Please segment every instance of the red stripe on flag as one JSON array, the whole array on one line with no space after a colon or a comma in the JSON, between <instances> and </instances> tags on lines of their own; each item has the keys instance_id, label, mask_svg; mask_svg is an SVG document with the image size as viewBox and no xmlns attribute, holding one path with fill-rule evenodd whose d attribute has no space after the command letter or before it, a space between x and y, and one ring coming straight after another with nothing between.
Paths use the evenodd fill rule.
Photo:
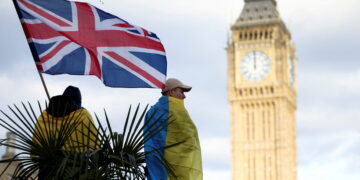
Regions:
<instances>
[{"instance_id":1,"label":"red stripe on flag","mask_svg":"<svg viewBox=\"0 0 360 180\"><path fill-rule=\"evenodd\" d=\"M134 26L127 24L114 24L113 26L125 28L133 28Z\"/></svg>"},{"instance_id":2,"label":"red stripe on flag","mask_svg":"<svg viewBox=\"0 0 360 180\"><path fill-rule=\"evenodd\" d=\"M55 54L59 52L57 51L60 51L62 48L71 43L71 41L64 41L62 42L58 45L50 52L41 58L40 57L40 62L43 63L44 63L51 58L54 57Z\"/></svg>"},{"instance_id":3,"label":"red stripe on flag","mask_svg":"<svg viewBox=\"0 0 360 180\"><path fill-rule=\"evenodd\" d=\"M43 72L43 68L41 64L36 64L36 66L38 70L38 71Z\"/></svg>"},{"instance_id":4,"label":"red stripe on flag","mask_svg":"<svg viewBox=\"0 0 360 180\"><path fill-rule=\"evenodd\" d=\"M71 25L61 20L46 12L42 10L31 4L30 4L23 0L17 0L20 2L25 6L30 9L42 16L45 17L51 21L61 26L71 26Z\"/></svg>"},{"instance_id":5,"label":"red stripe on flag","mask_svg":"<svg viewBox=\"0 0 360 180\"><path fill-rule=\"evenodd\" d=\"M147 72L140 68L124 58L113 52L107 51L103 53L105 53L111 57L124 65L134 71L141 75L141 76L145 78L155 85L160 88L164 88L165 86L166 85L151 75Z\"/></svg>"},{"instance_id":6,"label":"red stripe on flag","mask_svg":"<svg viewBox=\"0 0 360 180\"><path fill-rule=\"evenodd\" d=\"M160 42L156 41L153 40L146 37L137 35L131 34L125 31L115 30L104 30L102 31L96 31L96 37L100 37L98 41L102 41L101 42L97 42L98 46L118 47L121 46L131 46L143 48L151 49L164 52L165 50L163 46Z\"/></svg>"},{"instance_id":7,"label":"red stripe on flag","mask_svg":"<svg viewBox=\"0 0 360 180\"><path fill-rule=\"evenodd\" d=\"M97 59L98 53L97 55L97 50L94 48L88 48L87 50L89 54L91 60L90 63L90 69L89 73L90 75L94 75L98 77L100 80L102 76L101 70L102 72L102 70L99 63L99 61Z\"/></svg>"},{"instance_id":8,"label":"red stripe on flag","mask_svg":"<svg viewBox=\"0 0 360 180\"><path fill-rule=\"evenodd\" d=\"M131 46L135 47L151 49L160 51L165 52L163 45L159 42L144 37L131 34L124 31L116 30L108 30L96 31L95 35L91 34L85 34L86 36L85 40L92 43L85 44L82 42L84 38L80 36L78 31L67 31L63 32L61 31L57 31L45 24L30 24L22 23L24 28L26 31L27 38L44 39L51 38L59 36L65 36L65 37L81 46L88 48L93 48L94 46L101 47L112 47ZM91 47L87 46L91 45Z\"/></svg>"},{"instance_id":9,"label":"red stripe on flag","mask_svg":"<svg viewBox=\"0 0 360 180\"><path fill-rule=\"evenodd\" d=\"M142 28L141 29L143 30L144 34L145 37L149 35L149 32L146 30Z\"/></svg>"},{"instance_id":10,"label":"red stripe on flag","mask_svg":"<svg viewBox=\"0 0 360 180\"><path fill-rule=\"evenodd\" d=\"M27 38L44 39L52 38L55 37L60 36L64 36L47 25L42 23L43 24L28 24L23 22L22 25L25 32Z\"/></svg>"}]
</instances>

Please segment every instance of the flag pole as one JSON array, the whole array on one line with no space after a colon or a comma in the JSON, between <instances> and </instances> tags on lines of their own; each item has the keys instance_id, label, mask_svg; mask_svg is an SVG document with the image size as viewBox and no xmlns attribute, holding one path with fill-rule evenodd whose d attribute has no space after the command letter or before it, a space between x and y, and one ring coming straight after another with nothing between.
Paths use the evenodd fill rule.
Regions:
<instances>
[{"instance_id":1,"label":"flag pole","mask_svg":"<svg viewBox=\"0 0 360 180\"><path fill-rule=\"evenodd\" d=\"M38 70L37 70L41 80L47 96L47 97L50 102L50 96L47 88L43 77L41 72ZM15 1L17 0L12 0L17 13L19 18L22 19L22 15L21 14L18 6L16 2ZM29 46L31 50L31 52L35 60L36 55L34 53L33 48L29 43ZM23 30L26 35L26 32L24 28ZM20 22L21 24L21 21ZM36 63L35 64L36 66Z\"/></svg>"},{"instance_id":2,"label":"flag pole","mask_svg":"<svg viewBox=\"0 0 360 180\"><path fill-rule=\"evenodd\" d=\"M42 73L38 70L39 75L41 80L46 93L48 99L50 102L50 96L45 82L43 77Z\"/></svg>"}]
</instances>

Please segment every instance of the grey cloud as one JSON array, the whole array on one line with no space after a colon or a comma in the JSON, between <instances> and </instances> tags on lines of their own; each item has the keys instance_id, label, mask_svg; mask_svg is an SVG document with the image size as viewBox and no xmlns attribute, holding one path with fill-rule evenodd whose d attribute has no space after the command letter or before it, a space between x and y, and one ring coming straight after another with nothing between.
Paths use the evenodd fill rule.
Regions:
<instances>
[{"instance_id":1,"label":"grey cloud","mask_svg":"<svg viewBox=\"0 0 360 180\"><path fill-rule=\"evenodd\" d=\"M359 157L357 151L359 142L354 140L355 136L345 136L346 131L359 132L360 125L358 121L359 114L357 108L360 107L359 93L332 80L347 72L356 72L360 66L358 59L358 53L360 38L358 34L360 27L352 24L343 25L347 28L329 29L322 34L321 27L314 27L313 31L306 29L310 26L304 21L298 23L296 15L292 20L291 29L294 41L297 46L297 54L299 58L298 69L298 132L299 165L301 177L311 177L313 168L320 168L316 164L323 164L326 172L330 169L327 165L336 160L342 160L352 166L346 167L348 173L353 172L358 178L356 161L351 160ZM160 37L166 48L169 63L168 70L168 76L177 77L194 88L187 96L186 105L192 118L197 124L201 138L215 137L230 138L230 130L229 107L227 103L226 78L226 41L229 24L226 19L224 10L205 11L209 14L162 11L154 5L144 13L143 9L122 8L121 13L116 6L109 8L112 12L133 23L155 32ZM2 43L0 47L0 81L2 85L0 110L7 104L16 102L24 99L33 101L46 99L35 69L30 51L15 12L11 4L3 8L1 3L0 20L5 26L1 26L0 31ZM114 126L120 130L129 104L136 104L141 101L142 105L155 103L160 95L159 90L141 89L117 89L104 87L100 81L93 77L63 76L45 76L51 95L60 94L69 83L79 86L84 94L85 106L92 112L97 112L102 118L103 114L102 108L106 108ZM229 169L229 160L219 158L218 162L213 159L204 157L204 167L211 170L220 169ZM305 3L299 0L293 1L278 0L279 5L285 3L300 14L304 13L302 9L293 7ZM354 141L353 145L346 147L341 154L334 155L336 148L345 144L350 139ZM16 83L30 87L29 90L19 87ZM310 22L317 26L321 26L325 22L318 23ZM15 82L4 81L2 76ZM343 3L355 2L349 0ZM313 21L310 17L307 21Z\"/></svg>"},{"instance_id":2,"label":"grey cloud","mask_svg":"<svg viewBox=\"0 0 360 180\"><path fill-rule=\"evenodd\" d=\"M360 175L358 171L359 167L359 162L360 154L358 150L360 145L359 138L359 133L350 131L350 132L339 133L335 133L331 135L307 136L303 136L299 138L299 172L300 179L335 179L333 180L342 179L357 179Z\"/></svg>"}]
</instances>

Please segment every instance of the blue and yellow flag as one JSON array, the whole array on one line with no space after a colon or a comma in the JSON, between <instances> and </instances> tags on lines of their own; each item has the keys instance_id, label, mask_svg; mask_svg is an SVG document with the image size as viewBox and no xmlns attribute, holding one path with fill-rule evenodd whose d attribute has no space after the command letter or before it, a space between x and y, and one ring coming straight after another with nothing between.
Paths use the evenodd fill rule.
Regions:
<instances>
[{"instance_id":1,"label":"blue and yellow flag","mask_svg":"<svg viewBox=\"0 0 360 180\"><path fill-rule=\"evenodd\" d=\"M182 142L181 144L171 147L159 151L161 156L164 157L171 166L178 180L202 180L202 165L200 144L196 127L190 117L184 105L184 100L166 96L162 96L159 100L147 113L145 119L145 123L156 120L160 118L162 122L167 122L170 116L174 121L163 130L151 139L145 143L145 151L148 152L170 145ZM151 153L146 155L146 161L148 172L148 180L171 180L172 178L167 172L166 170L159 160L158 153Z\"/></svg>"}]
</instances>

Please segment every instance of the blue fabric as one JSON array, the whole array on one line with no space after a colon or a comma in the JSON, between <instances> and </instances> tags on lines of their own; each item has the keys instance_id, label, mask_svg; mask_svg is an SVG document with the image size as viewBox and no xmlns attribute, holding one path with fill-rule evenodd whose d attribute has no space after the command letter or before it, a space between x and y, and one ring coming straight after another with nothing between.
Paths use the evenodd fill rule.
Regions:
<instances>
[{"instance_id":1,"label":"blue fabric","mask_svg":"<svg viewBox=\"0 0 360 180\"><path fill-rule=\"evenodd\" d=\"M94 75L101 80L106 86L115 87L140 88L165 88L167 62L164 48L158 37L153 33L138 26L130 24L124 20L101 10L87 3L64 0L14 0L14 4L16 8L19 18L21 19L24 31L29 43L30 48L37 67L40 72L49 74ZM108 23L99 23L95 21L99 19Z\"/></svg>"},{"instance_id":2,"label":"blue fabric","mask_svg":"<svg viewBox=\"0 0 360 180\"><path fill-rule=\"evenodd\" d=\"M103 71L103 80L104 84L110 87L114 87L118 86L122 87L142 87L151 88L151 86L146 83L140 79L140 78L121 67L117 65L107 58L103 57L103 68L108 69L105 71ZM124 78L117 78L120 77L127 77L126 79ZM129 82L131 82L131 86L130 86Z\"/></svg>"},{"instance_id":3,"label":"blue fabric","mask_svg":"<svg viewBox=\"0 0 360 180\"><path fill-rule=\"evenodd\" d=\"M159 160L164 154L164 150L160 150L159 153L154 152L146 155L145 158L147 166L148 172L147 180L167 180L168 178L167 172ZM157 120L161 117L161 119L158 123L167 122L169 115L169 105L167 96L162 96L156 104L150 108L145 117L145 123L148 123L145 128L145 132L153 122ZM149 140L150 141L145 142L145 152L149 152L158 149L163 148L166 144L167 127L162 130L162 131ZM154 116L151 118L152 114ZM152 127L153 129L156 125Z\"/></svg>"}]
</instances>

